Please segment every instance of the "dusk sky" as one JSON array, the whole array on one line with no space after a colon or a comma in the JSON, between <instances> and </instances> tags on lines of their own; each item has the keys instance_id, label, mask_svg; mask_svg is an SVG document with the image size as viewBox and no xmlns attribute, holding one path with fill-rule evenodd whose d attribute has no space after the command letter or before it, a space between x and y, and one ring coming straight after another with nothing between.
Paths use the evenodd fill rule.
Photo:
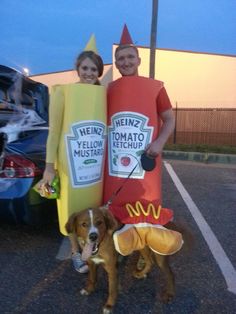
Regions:
<instances>
[{"instance_id":1,"label":"dusk sky","mask_svg":"<svg viewBox=\"0 0 236 314\"><path fill-rule=\"evenodd\" d=\"M152 5L152 0L42 0L38 1L32 0L0 0L1 9L0 30L1 37L0 64L12 67L21 71L25 67L29 69L31 75L72 69L77 55L85 46L91 34L95 33L98 50L106 64L112 62L112 44L119 42L124 23L126 23L133 39L134 43L140 46L150 46L150 40ZM232 55L236 55L236 0L159 0L159 8L157 32L157 48L181 50Z\"/></svg>"}]
</instances>

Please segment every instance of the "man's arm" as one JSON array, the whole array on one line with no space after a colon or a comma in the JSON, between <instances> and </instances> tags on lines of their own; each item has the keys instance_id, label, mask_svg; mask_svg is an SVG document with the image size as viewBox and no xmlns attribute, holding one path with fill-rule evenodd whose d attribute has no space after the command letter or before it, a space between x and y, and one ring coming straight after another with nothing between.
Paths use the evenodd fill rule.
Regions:
<instances>
[{"instance_id":1,"label":"man's arm","mask_svg":"<svg viewBox=\"0 0 236 314\"><path fill-rule=\"evenodd\" d=\"M162 152L163 148L169 137L173 131L175 126L175 121L174 114L172 109L169 109L159 114L163 123L159 134L158 138L148 145L146 150L147 154L155 158L159 154Z\"/></svg>"}]
</instances>

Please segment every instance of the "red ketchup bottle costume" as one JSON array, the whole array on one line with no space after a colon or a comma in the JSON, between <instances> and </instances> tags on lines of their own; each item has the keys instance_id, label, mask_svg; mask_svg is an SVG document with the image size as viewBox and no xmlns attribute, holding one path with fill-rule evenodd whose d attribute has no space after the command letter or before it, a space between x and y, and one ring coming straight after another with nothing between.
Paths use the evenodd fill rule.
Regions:
<instances>
[{"instance_id":1,"label":"red ketchup bottle costume","mask_svg":"<svg viewBox=\"0 0 236 314\"><path fill-rule=\"evenodd\" d=\"M167 96L162 82L144 77L136 76L126 76L118 79L110 84L108 90L108 161L106 165L104 181L104 202L107 203L112 198L109 208L117 219L125 226L114 233L113 237L116 248L119 253L123 255L127 255L148 245L155 252L165 255L173 254L181 248L183 241L180 233L166 229L163 225L167 224L173 217L172 209L162 208L161 185L161 156L156 157L156 166L153 171L148 172L143 169L141 165L140 158L147 145L157 138L161 127L160 112L170 109L171 105L168 102L166 107L158 108L157 103L158 97L161 97L161 93ZM126 24L121 39L121 44L128 44L132 43ZM118 189L119 191L116 195L112 196ZM126 178L132 173L131 175L127 180Z\"/></svg>"}]
</instances>

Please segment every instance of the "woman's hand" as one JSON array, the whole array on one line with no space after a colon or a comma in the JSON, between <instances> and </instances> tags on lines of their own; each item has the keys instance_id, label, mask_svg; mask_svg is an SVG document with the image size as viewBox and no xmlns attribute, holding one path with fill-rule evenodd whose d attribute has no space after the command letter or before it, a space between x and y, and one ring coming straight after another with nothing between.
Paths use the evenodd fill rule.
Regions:
<instances>
[{"instance_id":1,"label":"woman's hand","mask_svg":"<svg viewBox=\"0 0 236 314\"><path fill-rule=\"evenodd\" d=\"M54 168L54 164L52 163L47 163L43 174L43 177L38 183L39 190L43 185L51 185L52 182L56 174L56 170Z\"/></svg>"}]
</instances>

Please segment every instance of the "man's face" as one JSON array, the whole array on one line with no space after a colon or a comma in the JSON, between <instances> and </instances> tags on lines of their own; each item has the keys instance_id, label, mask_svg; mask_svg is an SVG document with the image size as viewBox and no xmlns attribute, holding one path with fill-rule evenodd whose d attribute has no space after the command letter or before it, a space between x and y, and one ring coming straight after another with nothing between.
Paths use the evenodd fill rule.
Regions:
<instances>
[{"instance_id":1,"label":"man's face","mask_svg":"<svg viewBox=\"0 0 236 314\"><path fill-rule=\"evenodd\" d=\"M131 47L127 47L127 48L122 49L117 52L115 57L116 59L115 64L117 68L122 76L134 76L138 75L138 66L140 65L141 61L136 51L136 50Z\"/></svg>"}]
</instances>

